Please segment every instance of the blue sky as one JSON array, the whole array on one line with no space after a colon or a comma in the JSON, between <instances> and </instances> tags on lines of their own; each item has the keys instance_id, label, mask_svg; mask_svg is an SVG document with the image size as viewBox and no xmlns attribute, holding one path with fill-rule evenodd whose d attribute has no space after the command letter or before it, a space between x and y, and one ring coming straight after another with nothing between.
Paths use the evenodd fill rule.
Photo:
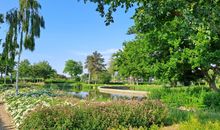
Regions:
<instances>
[{"instance_id":1,"label":"blue sky","mask_svg":"<svg viewBox=\"0 0 220 130\"><path fill-rule=\"evenodd\" d=\"M130 40L135 36L126 35L128 28L133 25L133 20L130 19L134 11L132 9L126 14L123 9L119 9L114 15L115 22L109 26L105 26L104 19L100 17L99 13L95 11L96 5L93 3L84 4L82 0L78 3L77 0L40 0L42 7L41 13L44 17L46 24L46 28L42 31L41 36L36 42L36 47L34 52L27 51L23 51L22 55L22 59L29 59L33 63L44 60L47 60L58 73L62 73L66 60L71 59L78 61L85 62L86 56L97 50L98 52L102 53L107 63L110 55L122 47L122 42ZM0 0L0 6L1 4L0 13L5 12L9 10L14 7L18 6L17 0ZM3 38L7 29L4 25L0 30L0 38Z\"/></svg>"}]
</instances>

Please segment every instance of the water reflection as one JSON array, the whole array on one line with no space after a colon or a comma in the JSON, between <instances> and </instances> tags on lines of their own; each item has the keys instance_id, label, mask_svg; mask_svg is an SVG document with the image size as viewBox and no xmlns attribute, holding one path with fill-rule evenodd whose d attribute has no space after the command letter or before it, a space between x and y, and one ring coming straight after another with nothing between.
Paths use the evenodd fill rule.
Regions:
<instances>
[{"instance_id":1,"label":"water reflection","mask_svg":"<svg viewBox=\"0 0 220 130\"><path fill-rule=\"evenodd\" d=\"M112 94L102 93L97 90L92 90L89 92L82 91L78 92L68 92L68 94L76 97L81 99L96 100L117 100L122 99L130 100L132 99L141 100L146 97L140 96L135 96L137 97L125 95L119 94Z\"/></svg>"}]
</instances>

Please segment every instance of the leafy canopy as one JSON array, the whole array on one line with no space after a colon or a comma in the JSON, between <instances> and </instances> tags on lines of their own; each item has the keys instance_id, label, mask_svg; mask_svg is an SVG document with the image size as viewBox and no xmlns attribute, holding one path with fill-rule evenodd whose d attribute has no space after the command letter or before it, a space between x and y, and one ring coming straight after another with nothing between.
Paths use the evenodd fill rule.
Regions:
<instances>
[{"instance_id":1,"label":"leafy canopy","mask_svg":"<svg viewBox=\"0 0 220 130\"><path fill-rule=\"evenodd\" d=\"M69 60L67 61L66 62L65 67L63 72L66 73L68 73L72 78L76 77L81 74L82 74L83 70L83 67L81 62L77 62L73 60Z\"/></svg>"},{"instance_id":2,"label":"leafy canopy","mask_svg":"<svg viewBox=\"0 0 220 130\"><path fill-rule=\"evenodd\" d=\"M135 42L140 42L148 47L147 57L149 57L145 64L150 64L154 75L162 79L172 82L176 82L180 80L194 80L198 78L202 78L206 80L213 89L216 89L215 80L219 74L220 58L220 21L219 17L220 9L220 0L144 0L120 0L116 1L94 0L89 0L92 2L97 3L97 9L101 14L101 15L106 17L106 24L110 24L113 20L112 13L117 10L118 7L125 7L126 11L133 6L136 8L135 13L133 17L135 24L129 31L130 34L136 34Z\"/></svg>"}]
</instances>

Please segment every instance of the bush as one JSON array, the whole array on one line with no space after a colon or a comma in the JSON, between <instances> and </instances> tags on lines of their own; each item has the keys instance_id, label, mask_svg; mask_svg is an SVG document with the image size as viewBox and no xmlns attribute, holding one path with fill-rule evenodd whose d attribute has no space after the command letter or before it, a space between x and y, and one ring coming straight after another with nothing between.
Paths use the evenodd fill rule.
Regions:
<instances>
[{"instance_id":1,"label":"bush","mask_svg":"<svg viewBox=\"0 0 220 130\"><path fill-rule=\"evenodd\" d=\"M191 120L186 122L181 123L179 127L180 130L220 130L220 122L218 121L210 122L212 121L205 122L201 122L196 118L191 118Z\"/></svg>"},{"instance_id":2,"label":"bush","mask_svg":"<svg viewBox=\"0 0 220 130\"><path fill-rule=\"evenodd\" d=\"M170 108L169 111L168 117L166 121L167 122L164 122L165 125L169 125L176 124L180 123L180 122L189 120L190 116L190 114L192 114L191 112L185 111L184 111L177 109Z\"/></svg>"},{"instance_id":3,"label":"bush","mask_svg":"<svg viewBox=\"0 0 220 130\"><path fill-rule=\"evenodd\" d=\"M96 103L86 104L76 107L62 107L44 108L37 111L29 115L21 126L20 129L72 129L95 130L102 130L112 128L118 128L119 126L127 128L132 127L138 128L142 126L145 127L150 127L155 124L160 125L164 122L167 117L167 109L160 102L146 101L138 102L140 101L116 101L118 102L100 103Z\"/></svg>"},{"instance_id":4,"label":"bush","mask_svg":"<svg viewBox=\"0 0 220 130\"><path fill-rule=\"evenodd\" d=\"M159 99L163 102L167 104L172 107L180 107L182 106L190 108L203 108L204 106L204 101L203 103L204 98L207 93L210 93L210 89L209 88L195 87L191 87L189 88L169 88L157 89L152 91L150 97L152 99Z\"/></svg>"},{"instance_id":5,"label":"bush","mask_svg":"<svg viewBox=\"0 0 220 130\"><path fill-rule=\"evenodd\" d=\"M110 83L111 79L111 74L107 72L103 72L99 74L98 77L98 83L103 84L105 84Z\"/></svg>"},{"instance_id":6,"label":"bush","mask_svg":"<svg viewBox=\"0 0 220 130\"><path fill-rule=\"evenodd\" d=\"M212 93L207 93L204 98L204 103L208 109L209 108L215 110L220 110L220 93L218 92L210 92Z\"/></svg>"},{"instance_id":7,"label":"bush","mask_svg":"<svg viewBox=\"0 0 220 130\"><path fill-rule=\"evenodd\" d=\"M11 80L8 76L6 79L6 84L10 84L15 82L15 78L12 78L12 82ZM4 78L0 78L0 84L4 84Z\"/></svg>"},{"instance_id":8,"label":"bush","mask_svg":"<svg viewBox=\"0 0 220 130\"><path fill-rule=\"evenodd\" d=\"M24 130L33 129L52 129L71 129L71 125L72 125L71 121L71 117L73 113L72 109L69 107L55 107L57 108L52 108L40 109L39 112L36 113L36 112L32 114L32 115L27 118L21 126L20 128Z\"/></svg>"},{"instance_id":9,"label":"bush","mask_svg":"<svg viewBox=\"0 0 220 130\"><path fill-rule=\"evenodd\" d=\"M66 79L46 79L44 82L48 84L51 83L74 83L75 81L76 80Z\"/></svg>"}]
</instances>

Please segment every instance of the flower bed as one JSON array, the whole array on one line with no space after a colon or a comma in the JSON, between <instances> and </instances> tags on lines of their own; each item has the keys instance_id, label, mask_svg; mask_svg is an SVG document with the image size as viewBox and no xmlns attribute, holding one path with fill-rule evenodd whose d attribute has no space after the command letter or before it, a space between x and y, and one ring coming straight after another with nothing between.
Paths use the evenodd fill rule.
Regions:
<instances>
[{"instance_id":1,"label":"flower bed","mask_svg":"<svg viewBox=\"0 0 220 130\"><path fill-rule=\"evenodd\" d=\"M3 93L1 97L5 103L6 108L8 112L10 112L11 115L14 120L17 127L22 123L25 118L30 112L35 111L36 108L48 106L47 107L51 106L64 105L72 104L69 102L65 101L62 95L58 94L45 90L41 90L33 89L30 91L31 88L27 89L28 88L22 89L21 89L21 91L19 95L17 96L14 95L14 90L7 90Z\"/></svg>"}]
</instances>

